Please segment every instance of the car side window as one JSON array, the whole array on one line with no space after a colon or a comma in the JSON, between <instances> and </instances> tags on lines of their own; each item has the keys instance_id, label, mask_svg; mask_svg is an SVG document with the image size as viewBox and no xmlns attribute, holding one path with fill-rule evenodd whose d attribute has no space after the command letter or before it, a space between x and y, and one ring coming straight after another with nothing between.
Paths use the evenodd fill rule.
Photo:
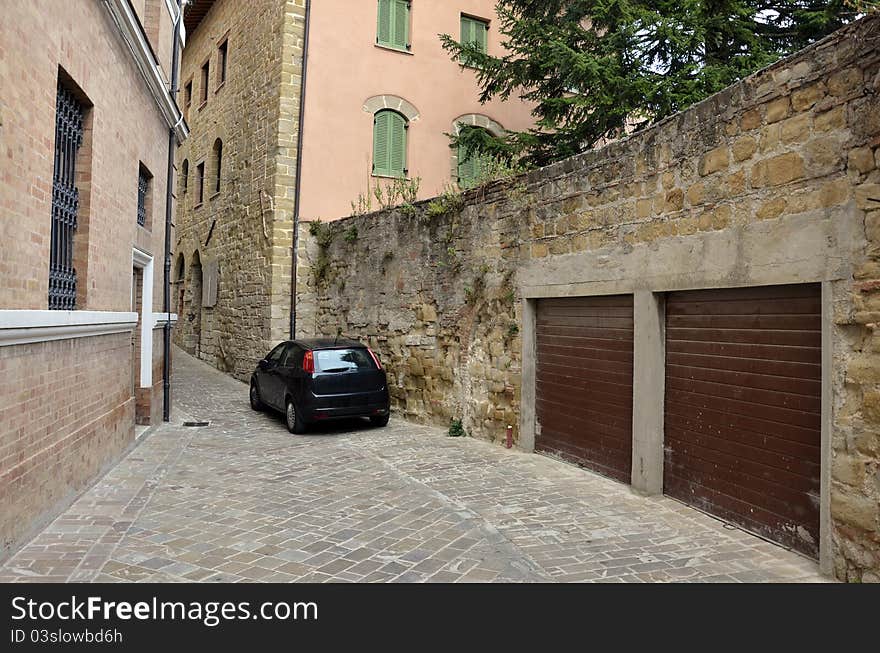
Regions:
<instances>
[{"instance_id":1,"label":"car side window","mask_svg":"<svg viewBox=\"0 0 880 653\"><path fill-rule=\"evenodd\" d=\"M301 366L302 356L302 351L297 345L289 345L282 357L280 365L283 367L297 367L298 362Z\"/></svg>"},{"instance_id":2,"label":"car side window","mask_svg":"<svg viewBox=\"0 0 880 653\"><path fill-rule=\"evenodd\" d=\"M267 360L274 362L278 362L281 358L287 346L286 343L282 343L272 350L272 352L267 356Z\"/></svg>"}]
</instances>

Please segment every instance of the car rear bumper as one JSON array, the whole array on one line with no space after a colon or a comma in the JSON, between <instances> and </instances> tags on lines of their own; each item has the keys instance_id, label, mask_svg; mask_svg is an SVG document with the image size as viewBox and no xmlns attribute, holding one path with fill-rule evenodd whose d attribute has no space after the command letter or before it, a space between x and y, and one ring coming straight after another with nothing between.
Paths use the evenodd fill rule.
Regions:
<instances>
[{"instance_id":1,"label":"car rear bumper","mask_svg":"<svg viewBox=\"0 0 880 653\"><path fill-rule=\"evenodd\" d=\"M314 408L304 414L305 418L309 421L320 421L356 417L381 417L389 414L390 410L388 404L379 404L366 406L346 407Z\"/></svg>"},{"instance_id":2,"label":"car rear bumper","mask_svg":"<svg viewBox=\"0 0 880 653\"><path fill-rule=\"evenodd\" d=\"M380 417L390 414L390 403L387 389L382 391L366 393L359 393L340 395L315 395L311 393L301 410L304 417L307 421L320 421L353 417Z\"/></svg>"}]
</instances>

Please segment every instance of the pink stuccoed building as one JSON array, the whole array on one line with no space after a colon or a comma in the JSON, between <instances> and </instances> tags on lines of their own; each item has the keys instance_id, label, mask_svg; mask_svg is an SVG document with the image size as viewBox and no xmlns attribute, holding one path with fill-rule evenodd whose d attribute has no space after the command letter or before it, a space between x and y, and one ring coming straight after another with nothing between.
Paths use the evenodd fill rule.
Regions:
<instances>
[{"instance_id":1,"label":"pink stuccoed building","mask_svg":"<svg viewBox=\"0 0 880 653\"><path fill-rule=\"evenodd\" d=\"M248 379L256 361L296 329L292 297L310 278L295 262L293 237L311 222L337 220L353 213L381 209L371 191L393 185L419 186L415 199L427 199L452 188L469 188L480 181L482 163L450 146L450 136L463 124L476 125L494 134L527 129L532 123L531 106L517 99L480 104L475 70L461 65L442 48L440 34L476 44L490 54L503 54L502 39L492 0L192 0L183 15L188 39L182 57L180 103L192 136L176 152L178 173L173 302L180 315L175 341L189 352L242 379Z\"/></svg>"},{"instance_id":2,"label":"pink stuccoed building","mask_svg":"<svg viewBox=\"0 0 880 653\"><path fill-rule=\"evenodd\" d=\"M448 185L467 184L473 170L466 160L460 167L457 149L451 148L449 134L456 132L458 123L478 124L497 134L505 129L521 131L532 125L531 106L517 100L480 104L475 71L461 66L442 48L439 33L484 44L491 55L503 54L494 0L390 0L385 3L374 0L322 0L312 4L304 117L301 218L331 220L351 213L351 202L384 177L403 175L411 179L421 178L419 199L438 196ZM388 144L399 165L384 166L377 160L376 143L384 112L390 110L392 121L403 124L403 142ZM390 7L391 29L386 33L384 6Z\"/></svg>"}]
</instances>

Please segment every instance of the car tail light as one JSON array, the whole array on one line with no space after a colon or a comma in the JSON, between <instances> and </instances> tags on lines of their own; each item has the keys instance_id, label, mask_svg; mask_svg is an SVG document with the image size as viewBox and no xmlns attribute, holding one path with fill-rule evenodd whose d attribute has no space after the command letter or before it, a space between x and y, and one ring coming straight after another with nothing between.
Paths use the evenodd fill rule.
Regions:
<instances>
[{"instance_id":1,"label":"car tail light","mask_svg":"<svg viewBox=\"0 0 880 653\"><path fill-rule=\"evenodd\" d=\"M314 356L312 351L306 351L304 355L302 367L303 371L309 374L313 374L315 370L314 360Z\"/></svg>"},{"instance_id":2,"label":"car tail light","mask_svg":"<svg viewBox=\"0 0 880 653\"><path fill-rule=\"evenodd\" d=\"M372 349L368 348L368 351L370 355L374 361L378 369L381 370L383 369L381 364L378 358L374 352L373 353Z\"/></svg>"}]
</instances>

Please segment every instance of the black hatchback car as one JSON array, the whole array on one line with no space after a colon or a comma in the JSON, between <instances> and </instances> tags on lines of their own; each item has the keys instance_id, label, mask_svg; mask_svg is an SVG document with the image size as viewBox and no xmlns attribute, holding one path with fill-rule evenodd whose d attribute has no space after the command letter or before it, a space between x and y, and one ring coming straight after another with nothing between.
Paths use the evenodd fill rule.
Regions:
<instances>
[{"instance_id":1,"label":"black hatchback car","mask_svg":"<svg viewBox=\"0 0 880 653\"><path fill-rule=\"evenodd\" d=\"M255 411L268 407L282 411L290 433L303 433L310 424L326 420L356 417L368 417L375 426L385 426L389 421L390 403L386 375L375 353L364 345L352 340L336 338L318 338L290 341L278 344L258 365L250 381L250 404Z\"/></svg>"}]
</instances>

